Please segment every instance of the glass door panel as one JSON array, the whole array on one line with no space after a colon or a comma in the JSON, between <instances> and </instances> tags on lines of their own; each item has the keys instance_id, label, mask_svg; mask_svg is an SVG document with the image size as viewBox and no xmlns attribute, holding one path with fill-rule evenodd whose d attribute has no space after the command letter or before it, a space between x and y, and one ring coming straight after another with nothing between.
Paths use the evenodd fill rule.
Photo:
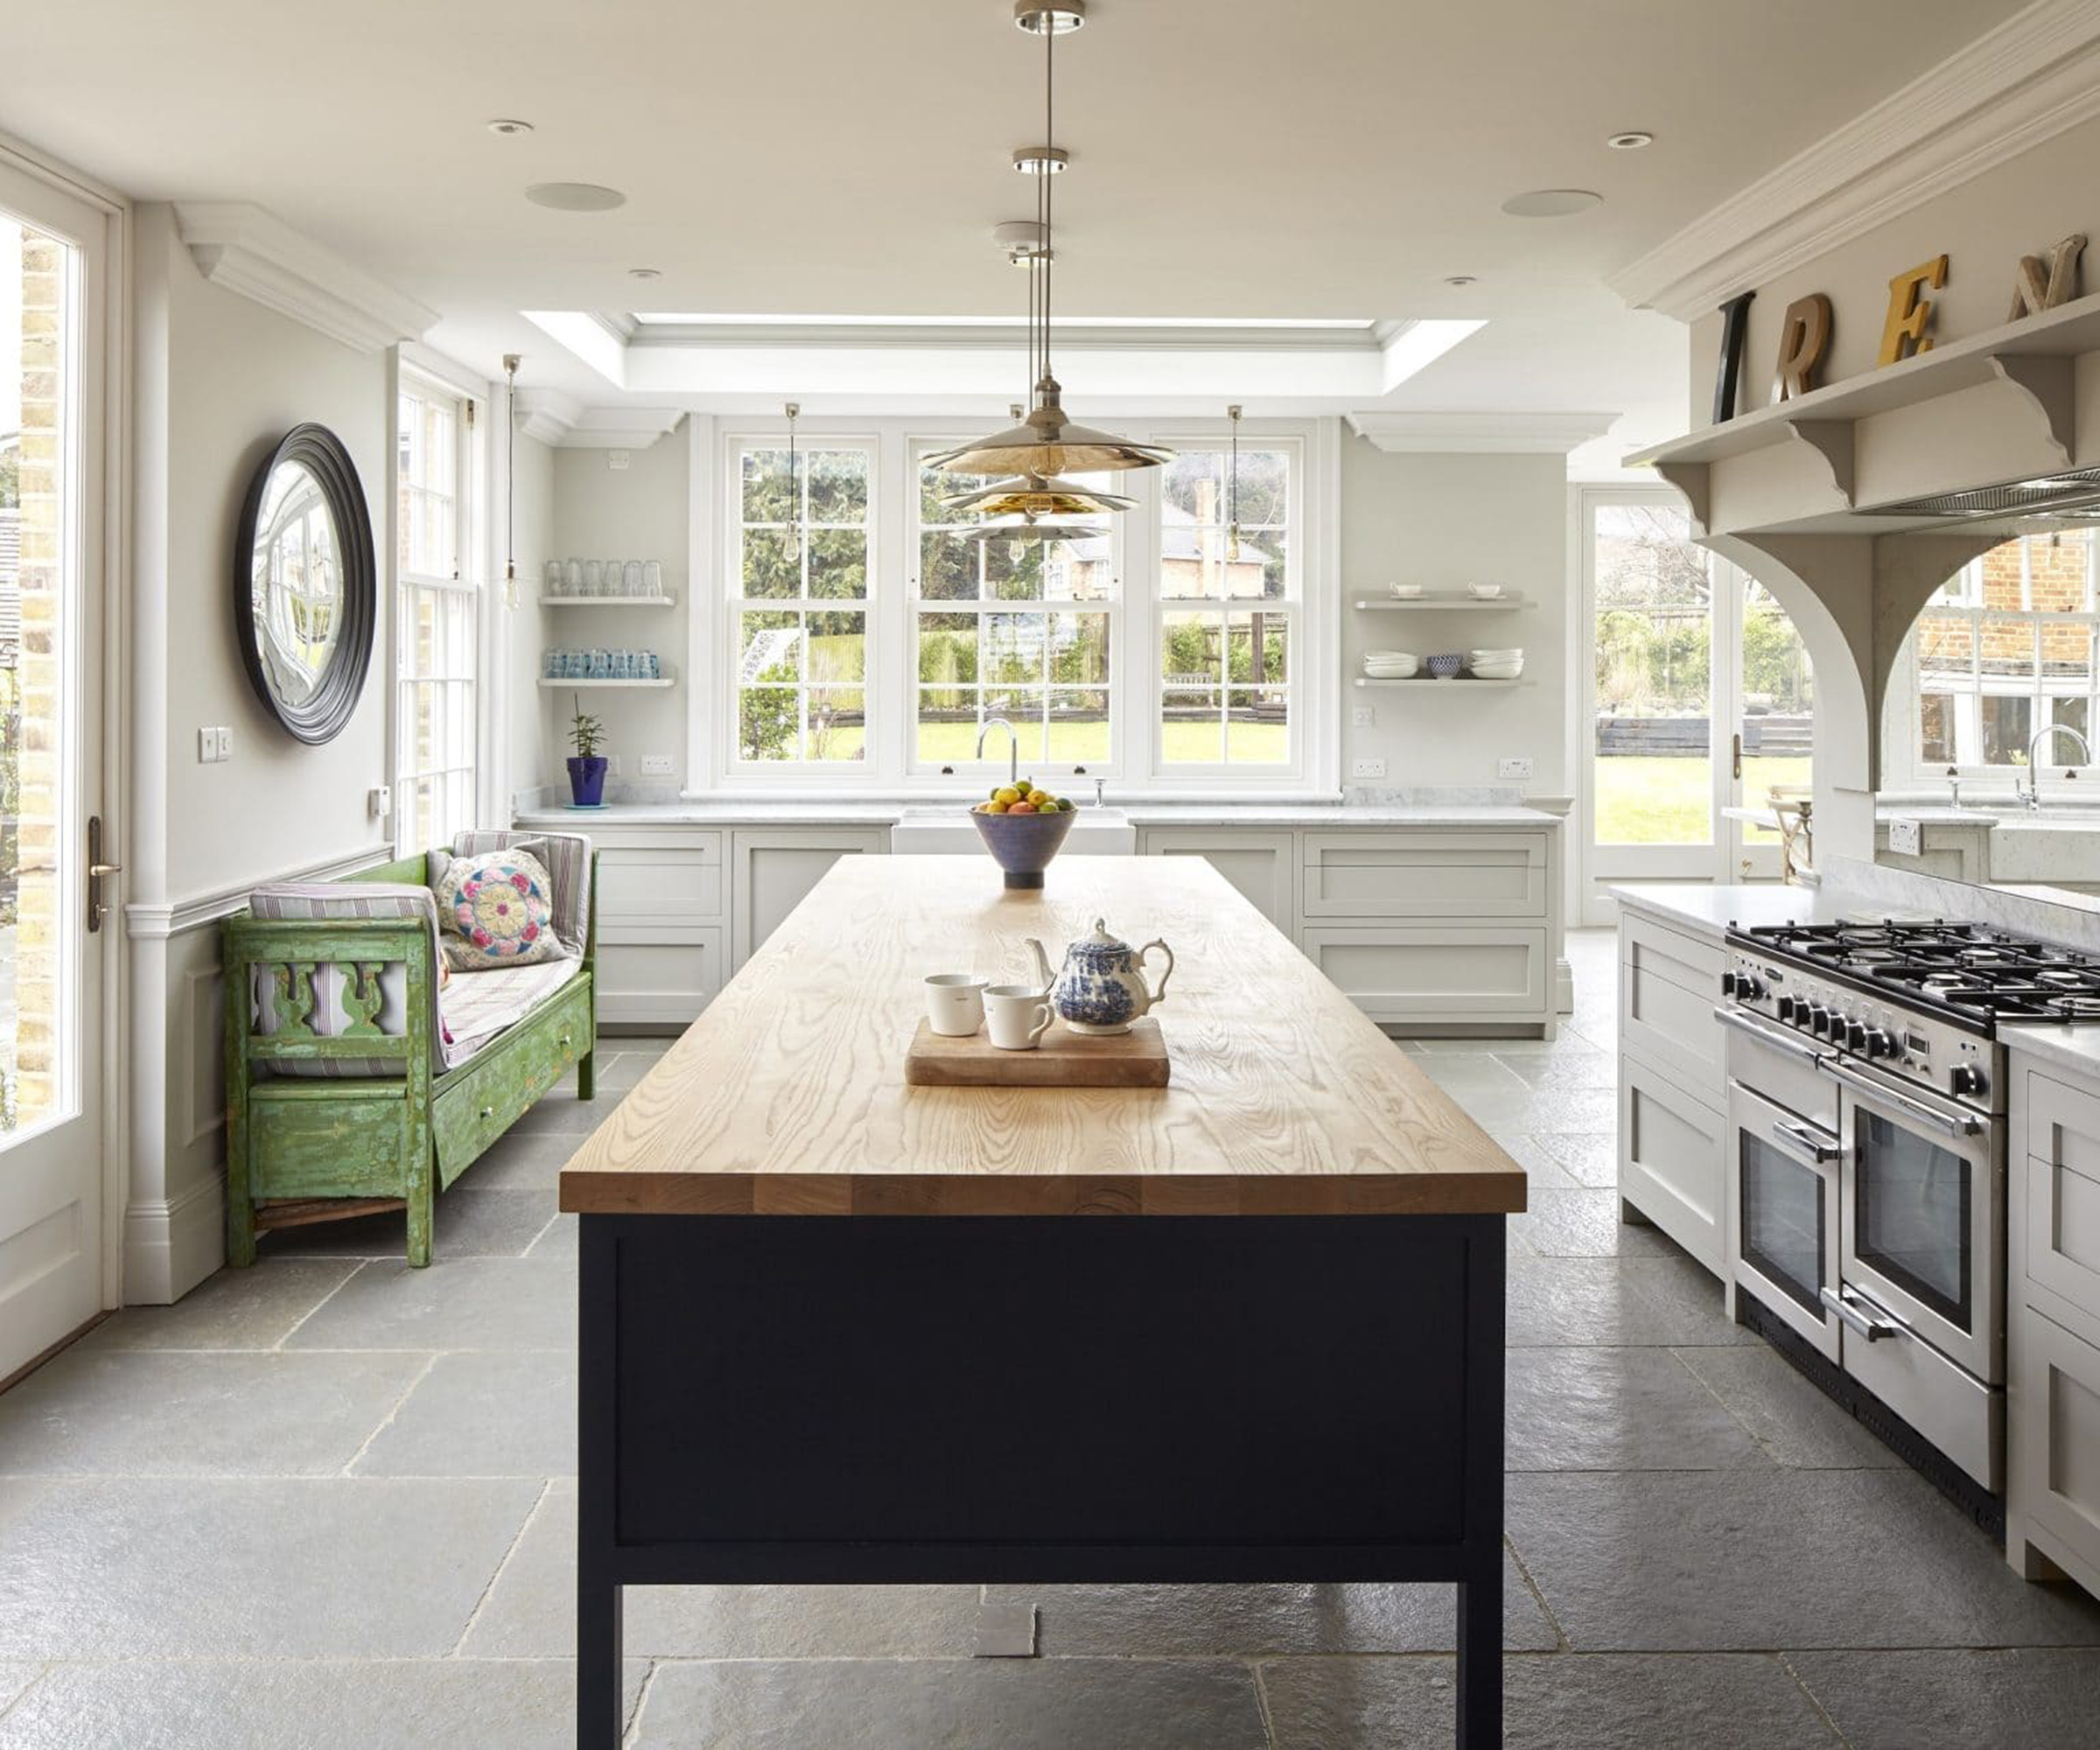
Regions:
<instances>
[{"instance_id":1,"label":"glass door panel","mask_svg":"<svg viewBox=\"0 0 2100 1750\"><path fill-rule=\"evenodd\" d=\"M1862 1110L1856 1129L1855 1256L1951 1322L1968 1329L1971 1315L1971 1263L1969 1241L1972 1215L1970 1163L1964 1158L1900 1127L1883 1116Z\"/></svg>"},{"instance_id":2,"label":"glass door panel","mask_svg":"<svg viewBox=\"0 0 2100 1750\"><path fill-rule=\"evenodd\" d=\"M1824 1314L1820 1291L1830 1284L1824 1265L1826 1256L1825 1177L1814 1167L1788 1155L1746 1129L1739 1133L1740 1157L1740 1255L1768 1280L1820 1320Z\"/></svg>"},{"instance_id":3,"label":"glass door panel","mask_svg":"<svg viewBox=\"0 0 2100 1750\"><path fill-rule=\"evenodd\" d=\"M1811 785L1814 699L1813 668L1793 620L1758 580L1732 567L1726 567L1735 585L1730 593L1736 608L1735 719L1734 804L1744 810L1767 811L1774 802L1808 796ZM1774 878L1781 873L1782 833L1765 821L1731 816L1733 869L1738 878Z\"/></svg>"}]
</instances>

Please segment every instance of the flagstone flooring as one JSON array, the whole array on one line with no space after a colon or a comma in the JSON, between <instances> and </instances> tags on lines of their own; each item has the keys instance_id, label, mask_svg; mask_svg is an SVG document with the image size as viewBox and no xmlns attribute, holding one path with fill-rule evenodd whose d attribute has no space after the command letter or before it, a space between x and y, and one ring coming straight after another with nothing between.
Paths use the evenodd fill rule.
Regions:
<instances>
[{"instance_id":1,"label":"flagstone flooring","mask_svg":"<svg viewBox=\"0 0 2100 1750\"><path fill-rule=\"evenodd\" d=\"M648 1068L663 1042L607 1040L597 1105L550 1097L439 1204L434 1267L406 1270L398 1216L277 1236L253 1270L223 1273L175 1306L122 1312L0 1398L0 1749L551 1746L572 1743L570 1576L574 1512L574 1222L555 1212L556 1173L577 1140ZM1508 1740L1510 1746L1906 1750L2090 1747L2100 1711L2100 1605L2068 1587L2025 1585L1963 1517L1720 1312L1718 1286L1651 1229L1620 1225L1614 1187L1614 969L1609 931L1573 937L1579 999L1573 1023L1555 1043L1422 1041L1418 1060L1531 1170L1531 1209L1512 1223L1508 1334ZM1382 1750L1452 1742L1452 1595L1443 1586L703 1589L630 1595L630 1743L746 1750L974 1746L995 1750ZM1033 1604L1036 1657L973 1658L982 1606Z\"/></svg>"}]
</instances>

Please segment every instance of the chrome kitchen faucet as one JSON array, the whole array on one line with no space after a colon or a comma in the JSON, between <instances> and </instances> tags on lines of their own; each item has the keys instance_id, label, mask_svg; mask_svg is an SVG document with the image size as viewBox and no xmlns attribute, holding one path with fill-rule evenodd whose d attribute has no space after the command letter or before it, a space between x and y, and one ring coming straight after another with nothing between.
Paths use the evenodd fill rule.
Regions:
<instances>
[{"instance_id":1,"label":"chrome kitchen faucet","mask_svg":"<svg viewBox=\"0 0 2100 1750\"><path fill-rule=\"evenodd\" d=\"M2053 723L2036 732L2030 741L2027 786L2022 799L2029 812L2040 809L2038 754L2039 746L2052 736L2059 733L2069 736L2077 745L2081 763L2090 764L2092 756L2090 745L2082 733L2068 724ZM2073 776L2072 773L2067 768L2066 777ZM2020 789L2016 774L2016 794Z\"/></svg>"},{"instance_id":2,"label":"chrome kitchen faucet","mask_svg":"<svg viewBox=\"0 0 2100 1750\"><path fill-rule=\"evenodd\" d=\"M995 716L985 720L981 727L976 747L976 757L981 760L984 754L985 740L994 728L1003 729L1008 736L1010 757L1009 787L1018 787L1018 734L1009 721L1001 717Z\"/></svg>"}]
</instances>

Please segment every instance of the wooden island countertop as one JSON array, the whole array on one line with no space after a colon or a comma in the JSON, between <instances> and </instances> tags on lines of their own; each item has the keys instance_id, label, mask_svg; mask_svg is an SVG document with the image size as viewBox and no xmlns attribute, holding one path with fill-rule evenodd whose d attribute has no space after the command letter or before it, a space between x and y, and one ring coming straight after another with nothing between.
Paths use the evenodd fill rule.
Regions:
<instances>
[{"instance_id":1,"label":"wooden island countertop","mask_svg":"<svg viewBox=\"0 0 2100 1750\"><path fill-rule=\"evenodd\" d=\"M1525 1172L1209 864L1197 858L1069 858L1053 865L1043 892L1006 892L988 858L868 856L843 858L578 1151L560 1174L560 1208L591 1214L1501 1214L1525 1208ZM907 1087L903 1056L922 1009L921 977L936 970L975 970L997 984L1030 978L1026 938L1041 938L1054 964L1097 916L1134 945L1164 935L1178 962L1158 1015L1173 1064L1165 1089L1008 1089Z\"/></svg>"}]
</instances>

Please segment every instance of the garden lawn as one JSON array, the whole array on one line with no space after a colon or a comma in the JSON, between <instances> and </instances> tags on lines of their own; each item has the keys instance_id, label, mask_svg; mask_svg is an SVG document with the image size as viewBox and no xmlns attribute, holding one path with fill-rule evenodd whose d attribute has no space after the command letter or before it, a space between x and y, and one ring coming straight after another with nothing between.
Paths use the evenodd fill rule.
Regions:
<instances>
[{"instance_id":1,"label":"garden lawn","mask_svg":"<svg viewBox=\"0 0 2100 1750\"><path fill-rule=\"evenodd\" d=\"M1712 772L1707 758L1632 755L1597 760L1595 842L1603 844L1694 844L1712 842ZM1745 803L1762 803L1771 786L1806 786L1810 780L1811 760L1807 757L1746 756L1741 789ZM1774 833L1746 827L1746 837L1754 842L1773 842Z\"/></svg>"}]
</instances>

